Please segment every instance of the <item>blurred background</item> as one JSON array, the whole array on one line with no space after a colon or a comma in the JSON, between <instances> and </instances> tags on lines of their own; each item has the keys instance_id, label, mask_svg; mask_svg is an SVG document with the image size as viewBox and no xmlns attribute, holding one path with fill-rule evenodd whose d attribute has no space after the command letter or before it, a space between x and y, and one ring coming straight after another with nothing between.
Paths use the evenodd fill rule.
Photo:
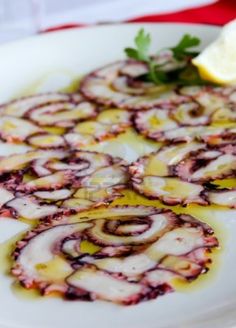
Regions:
<instances>
[{"instance_id":1,"label":"blurred background","mask_svg":"<svg viewBox=\"0 0 236 328\"><path fill-rule=\"evenodd\" d=\"M205 6L217 2L217 0L126 0L0 0L0 42L4 42L20 38L63 25L69 26L75 24L90 24L126 21L137 17L156 14L158 15L186 10L196 7ZM236 6L236 0L226 0L229 2L234 2ZM235 18L236 16L236 7L235 8Z\"/></svg>"}]
</instances>

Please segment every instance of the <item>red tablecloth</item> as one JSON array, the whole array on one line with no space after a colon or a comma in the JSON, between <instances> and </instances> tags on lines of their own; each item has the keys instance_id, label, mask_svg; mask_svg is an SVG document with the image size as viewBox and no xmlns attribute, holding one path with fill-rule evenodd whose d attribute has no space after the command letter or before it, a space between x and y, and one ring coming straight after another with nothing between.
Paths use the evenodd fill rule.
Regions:
<instances>
[{"instance_id":1,"label":"red tablecloth","mask_svg":"<svg viewBox=\"0 0 236 328\"><path fill-rule=\"evenodd\" d=\"M208 5L191 9L188 9L172 13L161 15L156 14L150 15L143 17L138 17L130 20L130 22L178 22L199 23L219 25L223 25L232 20L236 18L236 0L220 0L215 3Z\"/></svg>"},{"instance_id":2,"label":"red tablecloth","mask_svg":"<svg viewBox=\"0 0 236 328\"><path fill-rule=\"evenodd\" d=\"M152 14L147 16L137 17L129 20L128 22L178 22L199 23L219 25L223 25L232 20L236 18L236 0L220 0L212 4L194 8L183 10L177 12L165 14ZM85 25L76 23L68 23L45 30L48 32L63 29L86 26ZM128 0L126 1L132 1Z\"/></svg>"}]
</instances>

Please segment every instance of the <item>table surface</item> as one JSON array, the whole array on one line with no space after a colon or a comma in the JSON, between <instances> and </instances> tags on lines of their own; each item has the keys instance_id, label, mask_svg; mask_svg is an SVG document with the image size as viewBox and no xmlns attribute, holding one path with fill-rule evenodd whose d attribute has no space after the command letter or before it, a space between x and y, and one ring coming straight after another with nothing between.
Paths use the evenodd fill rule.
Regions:
<instances>
[{"instance_id":1,"label":"table surface","mask_svg":"<svg viewBox=\"0 0 236 328\"><path fill-rule=\"evenodd\" d=\"M183 9L215 2L217 0L174 0L170 1L162 0L59 0L0 0L0 42L4 42L24 37L35 33L39 30L42 30L63 24L72 23L87 23L87 24L103 22L121 21L136 17L154 13L162 13L171 12Z\"/></svg>"}]
</instances>

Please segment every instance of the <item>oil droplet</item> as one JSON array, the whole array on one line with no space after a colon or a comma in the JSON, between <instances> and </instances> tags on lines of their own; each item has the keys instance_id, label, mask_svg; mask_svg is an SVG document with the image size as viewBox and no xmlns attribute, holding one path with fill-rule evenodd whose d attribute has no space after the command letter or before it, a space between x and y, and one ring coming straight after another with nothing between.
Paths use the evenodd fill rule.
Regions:
<instances>
[{"instance_id":1,"label":"oil droplet","mask_svg":"<svg viewBox=\"0 0 236 328\"><path fill-rule=\"evenodd\" d=\"M216 184L218 188L222 189L225 188L231 189L232 188L236 188L236 178L228 178L226 179L219 180L215 180L214 179L213 184Z\"/></svg>"},{"instance_id":2,"label":"oil droplet","mask_svg":"<svg viewBox=\"0 0 236 328\"><path fill-rule=\"evenodd\" d=\"M47 262L43 263L37 263L35 267L42 279L43 280L49 281L60 282L64 281L65 278L73 272L73 270L66 260L59 256L55 255L54 254L54 258Z\"/></svg>"},{"instance_id":3,"label":"oil droplet","mask_svg":"<svg viewBox=\"0 0 236 328\"><path fill-rule=\"evenodd\" d=\"M80 251L83 253L87 253L92 255L93 254L97 252L102 248L86 240L85 240L81 242L80 247Z\"/></svg>"}]
</instances>

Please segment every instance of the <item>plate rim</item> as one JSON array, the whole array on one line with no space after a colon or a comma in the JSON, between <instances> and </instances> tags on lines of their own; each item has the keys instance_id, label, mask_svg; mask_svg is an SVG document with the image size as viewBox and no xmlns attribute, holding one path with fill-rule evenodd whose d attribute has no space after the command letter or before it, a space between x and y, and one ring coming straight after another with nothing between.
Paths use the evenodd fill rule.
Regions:
<instances>
[{"instance_id":1,"label":"plate rim","mask_svg":"<svg viewBox=\"0 0 236 328\"><path fill-rule=\"evenodd\" d=\"M75 27L64 29L60 29L53 31L40 32L33 35L27 36L19 39L7 41L1 44L0 45L0 50L7 47L15 45L21 44L32 41L37 40L50 38L56 35L68 34L74 31L79 31L85 29L95 30L100 29L110 29L114 27L117 28L129 27L132 26L141 27L148 26L146 27L161 26L185 26L205 28L219 31L224 27L220 26L211 24L198 23L178 22L126 22L122 23L118 22L119 23L113 22L115 23L108 23L88 25L83 26L79 27Z\"/></svg>"}]
</instances>

